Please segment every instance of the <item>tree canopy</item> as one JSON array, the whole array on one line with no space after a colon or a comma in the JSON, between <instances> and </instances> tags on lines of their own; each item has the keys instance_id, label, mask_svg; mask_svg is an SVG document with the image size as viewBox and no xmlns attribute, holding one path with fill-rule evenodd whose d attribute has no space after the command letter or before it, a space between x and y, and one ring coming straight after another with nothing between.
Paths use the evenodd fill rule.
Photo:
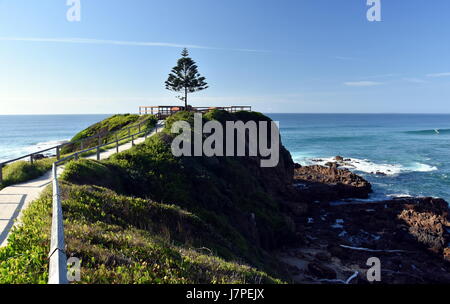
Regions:
<instances>
[{"instance_id":1,"label":"tree canopy","mask_svg":"<svg viewBox=\"0 0 450 304\"><path fill-rule=\"evenodd\" d=\"M186 48L181 53L182 57L178 61L176 66L172 68L171 72L166 82L165 83L166 89L177 92L184 92L184 97L178 97L185 102L185 109L188 105L187 101L188 97L188 94L204 90L208 88L208 85L205 77L201 76L198 71L198 67L193 59L189 57L189 53Z\"/></svg>"}]
</instances>

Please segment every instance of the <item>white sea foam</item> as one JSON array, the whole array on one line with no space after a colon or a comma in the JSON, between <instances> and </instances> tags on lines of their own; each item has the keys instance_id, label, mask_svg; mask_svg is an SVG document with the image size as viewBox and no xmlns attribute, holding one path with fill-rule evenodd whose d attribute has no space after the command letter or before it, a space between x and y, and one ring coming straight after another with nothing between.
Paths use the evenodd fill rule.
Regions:
<instances>
[{"instance_id":1,"label":"white sea foam","mask_svg":"<svg viewBox=\"0 0 450 304\"><path fill-rule=\"evenodd\" d=\"M26 155L44 150L55 147L56 146L69 141L67 140L51 140L53 141L42 142L38 143L28 146L17 149L18 150L9 151L0 157L0 162L2 162L17 158ZM53 150L51 150L43 153L43 155L48 156L55 155L57 151Z\"/></svg>"},{"instance_id":2,"label":"white sea foam","mask_svg":"<svg viewBox=\"0 0 450 304\"><path fill-rule=\"evenodd\" d=\"M402 193L398 194L389 194L388 197L397 198L412 198L413 196L409 194L405 194Z\"/></svg>"},{"instance_id":3,"label":"white sea foam","mask_svg":"<svg viewBox=\"0 0 450 304\"><path fill-rule=\"evenodd\" d=\"M353 171L357 171L371 174L375 174L379 173L391 176L396 175L403 173L414 172L429 172L438 170L437 167L426 164L416 162L408 165L395 164L381 163L375 163L369 160L365 159L348 158L348 159L341 163L340 168L345 168L349 169ZM315 164L324 165L330 162L335 162L334 157L320 158L307 158L305 156L301 157L294 157L294 159L304 165L311 165Z\"/></svg>"},{"instance_id":4,"label":"white sea foam","mask_svg":"<svg viewBox=\"0 0 450 304\"><path fill-rule=\"evenodd\" d=\"M437 167L428 165L426 164L419 163L415 163L411 166L407 167L408 170L418 172L426 172L437 171L438 169Z\"/></svg>"}]
</instances>

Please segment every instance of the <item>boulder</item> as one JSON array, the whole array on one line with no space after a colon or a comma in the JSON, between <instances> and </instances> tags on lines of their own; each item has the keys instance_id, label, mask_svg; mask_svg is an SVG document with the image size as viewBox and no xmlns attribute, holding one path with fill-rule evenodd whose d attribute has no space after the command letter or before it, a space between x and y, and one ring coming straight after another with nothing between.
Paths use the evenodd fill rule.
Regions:
<instances>
[{"instance_id":1,"label":"boulder","mask_svg":"<svg viewBox=\"0 0 450 304\"><path fill-rule=\"evenodd\" d=\"M450 262L450 247L448 247L444 249L444 259L448 262Z\"/></svg>"},{"instance_id":2,"label":"boulder","mask_svg":"<svg viewBox=\"0 0 450 304\"><path fill-rule=\"evenodd\" d=\"M45 155L41 154L35 154L32 156L33 160L38 160L45 159L46 157Z\"/></svg>"},{"instance_id":3,"label":"boulder","mask_svg":"<svg viewBox=\"0 0 450 304\"><path fill-rule=\"evenodd\" d=\"M344 160L345 159L341 156L336 156L334 159L339 162L343 162Z\"/></svg>"},{"instance_id":4,"label":"boulder","mask_svg":"<svg viewBox=\"0 0 450 304\"><path fill-rule=\"evenodd\" d=\"M303 195L311 200L318 200L322 201L327 200L335 200L347 198L367 198L372 191L371 185L368 181L346 169L338 169L335 165L331 167L327 167L316 165L311 166L304 166L294 170L294 182L303 184L306 187L297 187L298 191L301 191Z\"/></svg>"}]
</instances>

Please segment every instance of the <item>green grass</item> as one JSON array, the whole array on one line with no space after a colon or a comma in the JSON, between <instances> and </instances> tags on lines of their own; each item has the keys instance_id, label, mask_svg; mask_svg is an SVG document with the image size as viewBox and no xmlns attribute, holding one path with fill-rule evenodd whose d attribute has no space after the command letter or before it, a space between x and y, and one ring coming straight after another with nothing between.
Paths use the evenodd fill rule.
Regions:
<instances>
[{"instance_id":1,"label":"green grass","mask_svg":"<svg viewBox=\"0 0 450 304\"><path fill-rule=\"evenodd\" d=\"M180 119L190 121L193 113L181 112L168 119L165 131L147 139L144 143L103 161L81 160L69 162L61 178L61 188L65 226L67 254L82 259L82 283L282 283L283 271L274 257L267 252L280 247L292 234L278 198L267 191L267 185L277 182L283 184L284 180L272 174L269 181L263 180L268 172L261 169L256 163L244 158L215 158L191 157L175 158L171 152L170 145L172 137L168 130L173 122ZM45 283L47 279L49 236L51 216L51 192L46 190L39 200L32 203L24 213L21 225L13 229L7 247L0 249L0 283ZM205 121L216 118L229 119L269 119L259 114L239 113L233 115L219 111L213 111L205 116Z\"/></svg>"},{"instance_id":2,"label":"green grass","mask_svg":"<svg viewBox=\"0 0 450 304\"><path fill-rule=\"evenodd\" d=\"M142 124L141 131L149 131L156 125L157 121L156 117L152 115L118 114L106 119L89 127L75 135L71 140L75 142L84 139L88 139L83 142L83 146L80 142L65 146L60 153L69 154L81 150L81 148L85 149L97 146L99 142L97 137L90 139L86 138L99 135L101 136L101 143L104 144L115 141L116 135L120 138L127 136L129 131L126 129L129 128L131 134L139 132L139 125ZM130 139L120 141L120 145L131 141L131 137ZM102 148L105 150L114 146L114 145ZM107 134L111 132L115 134ZM90 154L95 153L95 151L91 153Z\"/></svg>"},{"instance_id":3,"label":"green grass","mask_svg":"<svg viewBox=\"0 0 450 304\"><path fill-rule=\"evenodd\" d=\"M280 209L280 203L270 194L266 192L267 185L262 183L261 167L245 158L212 158L194 157L174 158L170 148L171 136L168 131L176 120L192 121L194 113L180 112L167 119L164 132L150 138L143 144L111 157L108 161L101 161L102 165L82 162L73 165L64 177L68 182L84 185L94 185L106 187L119 193L175 204L197 215L214 228L232 246L226 247L219 245L213 248L218 255L226 259L239 259L270 272L276 273L276 263L264 250L276 248L284 242L293 238L292 230L287 218ZM215 119L219 116L227 116L226 120L235 119L270 120L262 114L241 112L233 115L222 111L212 111L204 116L205 120ZM251 214L255 214L258 229L254 231L250 222ZM289 154L286 150L282 150L282 157ZM120 181L111 177L120 176ZM265 183L272 183L276 180L269 180ZM77 178L81 173L84 178ZM105 178L97 178L100 174Z\"/></svg>"},{"instance_id":4,"label":"green grass","mask_svg":"<svg viewBox=\"0 0 450 304\"><path fill-rule=\"evenodd\" d=\"M51 187L47 187L44 192L38 200L32 202L29 207L25 210L21 219L21 224L14 227L8 238L8 245L4 247L0 248L0 284L8 284L13 283L17 284L46 283L48 279L48 258L50 242L51 212Z\"/></svg>"},{"instance_id":5,"label":"green grass","mask_svg":"<svg viewBox=\"0 0 450 304\"><path fill-rule=\"evenodd\" d=\"M52 167L53 162L55 162L56 158L45 158L47 159L38 160L34 161L32 165L29 161L20 161L12 163L4 167L2 171L3 173L3 181L0 185L0 189L12 185L28 181L39 177L49 171Z\"/></svg>"},{"instance_id":6,"label":"green grass","mask_svg":"<svg viewBox=\"0 0 450 304\"><path fill-rule=\"evenodd\" d=\"M218 236L213 233L207 225L194 215L176 206L157 203L147 200L119 195L110 190L98 187L63 184L61 188L64 200L63 204L67 250L68 256L76 256L82 260L81 283L105 283L109 284L148 283L152 284L175 283L281 283L281 281L242 263L230 262L216 256L207 249L197 249L206 240L217 242ZM48 279L48 256L51 219L51 193L48 187L39 200L35 201L24 212L21 225L13 229L7 246L0 249L0 284L38 283L46 283Z\"/></svg>"}]
</instances>

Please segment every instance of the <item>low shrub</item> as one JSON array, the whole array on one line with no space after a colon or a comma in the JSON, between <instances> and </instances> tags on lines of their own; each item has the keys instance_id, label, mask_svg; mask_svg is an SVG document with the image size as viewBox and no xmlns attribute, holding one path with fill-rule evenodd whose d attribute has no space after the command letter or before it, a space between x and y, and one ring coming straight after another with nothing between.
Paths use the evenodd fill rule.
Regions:
<instances>
[{"instance_id":1,"label":"low shrub","mask_svg":"<svg viewBox=\"0 0 450 304\"><path fill-rule=\"evenodd\" d=\"M43 175L47 172L52 169L52 165L55 161L55 158L47 158L45 159L37 160L32 163L27 161L20 161L12 163L8 165L3 168L3 181L0 185L0 189L11 185L29 181L38 178Z\"/></svg>"}]
</instances>

